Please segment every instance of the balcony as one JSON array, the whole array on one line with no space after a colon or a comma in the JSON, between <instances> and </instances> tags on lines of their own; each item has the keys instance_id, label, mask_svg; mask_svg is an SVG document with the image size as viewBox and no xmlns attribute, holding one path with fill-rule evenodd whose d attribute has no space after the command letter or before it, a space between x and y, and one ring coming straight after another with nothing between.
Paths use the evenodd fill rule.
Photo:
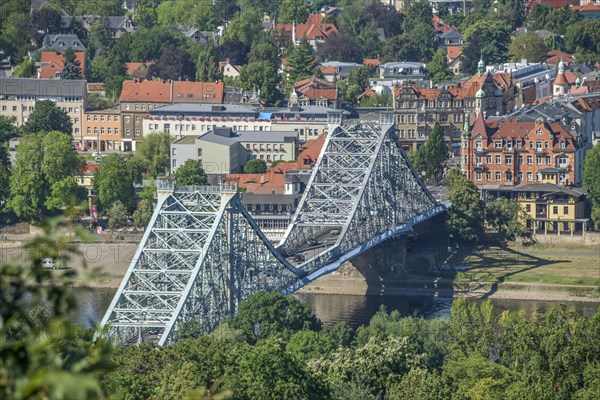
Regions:
<instances>
[{"instance_id":1,"label":"balcony","mask_svg":"<svg viewBox=\"0 0 600 400\"><path fill-rule=\"evenodd\" d=\"M487 149L482 147L481 148L477 148L477 146L474 150L475 154L482 154L487 153Z\"/></svg>"},{"instance_id":2,"label":"balcony","mask_svg":"<svg viewBox=\"0 0 600 400\"><path fill-rule=\"evenodd\" d=\"M482 171L488 168L486 166L485 164L480 162L481 163L476 163L473 165L473 169L477 171Z\"/></svg>"}]
</instances>

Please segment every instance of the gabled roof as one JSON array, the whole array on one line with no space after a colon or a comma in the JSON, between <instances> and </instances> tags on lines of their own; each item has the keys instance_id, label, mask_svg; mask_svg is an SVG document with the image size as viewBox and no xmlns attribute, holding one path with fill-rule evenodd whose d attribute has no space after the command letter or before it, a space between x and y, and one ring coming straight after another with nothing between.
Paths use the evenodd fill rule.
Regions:
<instances>
[{"instance_id":1,"label":"gabled roof","mask_svg":"<svg viewBox=\"0 0 600 400\"><path fill-rule=\"evenodd\" d=\"M312 100L317 100L323 98L334 101L337 100L337 91L335 83L333 83L323 79L317 78L314 76L294 83L294 89L297 93L307 97Z\"/></svg>"},{"instance_id":2,"label":"gabled roof","mask_svg":"<svg viewBox=\"0 0 600 400\"><path fill-rule=\"evenodd\" d=\"M164 102L203 103L222 103L224 86L223 82L214 83L210 82L166 81L145 81L137 82L133 80L125 80L123 84L120 100L125 101Z\"/></svg>"},{"instance_id":3,"label":"gabled roof","mask_svg":"<svg viewBox=\"0 0 600 400\"><path fill-rule=\"evenodd\" d=\"M46 34L43 41L42 49L59 51L63 51L68 49L72 49L76 51L86 51L85 47L77 35L73 34Z\"/></svg>"},{"instance_id":4,"label":"gabled roof","mask_svg":"<svg viewBox=\"0 0 600 400\"><path fill-rule=\"evenodd\" d=\"M572 54L567 53L559 50L553 50L545 54L549 57L547 59L547 63L552 64L557 64L562 60L564 64L569 65L574 63L575 61Z\"/></svg>"},{"instance_id":5,"label":"gabled roof","mask_svg":"<svg viewBox=\"0 0 600 400\"><path fill-rule=\"evenodd\" d=\"M374 58L376 59L363 59L363 60L362 64L371 68L377 68L381 63L381 62L379 58Z\"/></svg>"},{"instance_id":6,"label":"gabled roof","mask_svg":"<svg viewBox=\"0 0 600 400\"><path fill-rule=\"evenodd\" d=\"M447 56L450 60L454 60L462 55L462 46L447 46L446 48Z\"/></svg>"},{"instance_id":7,"label":"gabled roof","mask_svg":"<svg viewBox=\"0 0 600 400\"><path fill-rule=\"evenodd\" d=\"M322 23L323 18L321 14L311 14L308 19L307 23L295 25L296 33L296 39L300 40L305 34L308 40L314 40L318 37L325 39L334 33L337 33L338 31L335 25L331 23ZM280 35L283 31L290 32L294 29L294 24L278 24L276 29Z\"/></svg>"},{"instance_id":8,"label":"gabled roof","mask_svg":"<svg viewBox=\"0 0 600 400\"><path fill-rule=\"evenodd\" d=\"M40 60L41 66L39 72L39 78L44 79L52 79L56 78L56 73L60 73L64 66L64 52L48 51L42 51ZM75 58L79 62L82 73L82 75L85 68L85 52L75 52Z\"/></svg>"},{"instance_id":9,"label":"gabled roof","mask_svg":"<svg viewBox=\"0 0 600 400\"><path fill-rule=\"evenodd\" d=\"M572 11L578 11L578 12L583 14L585 13L589 13L600 12L600 4L586 3L588 4L586 4L582 6L573 5L570 7Z\"/></svg>"}]
</instances>

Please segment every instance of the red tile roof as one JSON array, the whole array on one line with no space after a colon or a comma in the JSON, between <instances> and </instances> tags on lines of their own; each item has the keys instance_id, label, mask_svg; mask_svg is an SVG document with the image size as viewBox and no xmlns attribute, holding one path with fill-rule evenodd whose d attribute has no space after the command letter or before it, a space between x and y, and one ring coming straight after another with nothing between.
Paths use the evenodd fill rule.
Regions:
<instances>
[{"instance_id":1,"label":"red tile roof","mask_svg":"<svg viewBox=\"0 0 600 400\"><path fill-rule=\"evenodd\" d=\"M48 51L41 52L41 57L40 61L42 65L39 72L39 78L44 79L51 79L56 78L56 72L60 73L62 71L64 64L64 52ZM85 69L85 52L75 52L75 57L79 62L82 73Z\"/></svg>"},{"instance_id":2,"label":"red tile roof","mask_svg":"<svg viewBox=\"0 0 600 400\"><path fill-rule=\"evenodd\" d=\"M455 60L457 58L462 54L462 46L447 46L446 49L447 53L447 57L451 60Z\"/></svg>"},{"instance_id":3,"label":"red tile roof","mask_svg":"<svg viewBox=\"0 0 600 400\"><path fill-rule=\"evenodd\" d=\"M311 77L297 82L293 85L296 92L305 96L312 100L317 100L321 98L334 101L337 100L337 91L335 83L330 82L326 80L313 77Z\"/></svg>"},{"instance_id":4,"label":"red tile roof","mask_svg":"<svg viewBox=\"0 0 600 400\"><path fill-rule=\"evenodd\" d=\"M148 73L149 67L155 63L151 62L147 62L143 63L137 62L130 62L126 63L127 75L137 78L145 79Z\"/></svg>"},{"instance_id":5,"label":"red tile roof","mask_svg":"<svg viewBox=\"0 0 600 400\"><path fill-rule=\"evenodd\" d=\"M309 16L307 23L303 24L296 24L296 39L299 40L306 34L308 40L315 40L318 36L324 39L335 33L339 32L338 31L335 25L331 23L322 23L323 17L319 14L313 14ZM283 31L292 32L293 28L293 24L278 24L276 29L280 35Z\"/></svg>"},{"instance_id":6,"label":"red tile roof","mask_svg":"<svg viewBox=\"0 0 600 400\"><path fill-rule=\"evenodd\" d=\"M547 59L547 63L553 64L557 64L562 60L564 64L569 65L574 63L574 60L573 55L559 50L553 50L545 54L549 57Z\"/></svg>"},{"instance_id":7,"label":"red tile roof","mask_svg":"<svg viewBox=\"0 0 600 400\"><path fill-rule=\"evenodd\" d=\"M573 5L570 7L572 12L573 11L578 11L579 13L596 12L600 12L600 4L586 3L588 4L586 4L582 6Z\"/></svg>"},{"instance_id":8,"label":"red tile roof","mask_svg":"<svg viewBox=\"0 0 600 400\"><path fill-rule=\"evenodd\" d=\"M214 83L210 82L166 81L145 81L137 82L133 80L125 80L123 84L120 101L164 102L211 103L219 104L223 102L223 98L224 86L223 82Z\"/></svg>"},{"instance_id":9,"label":"red tile roof","mask_svg":"<svg viewBox=\"0 0 600 400\"><path fill-rule=\"evenodd\" d=\"M525 5L526 10L531 11L531 10L535 5L539 4L546 5L558 8L562 8L565 4L569 4L569 5L573 3L573 0L529 0L529 2Z\"/></svg>"},{"instance_id":10,"label":"red tile roof","mask_svg":"<svg viewBox=\"0 0 600 400\"><path fill-rule=\"evenodd\" d=\"M379 67L380 64L381 66L381 60L378 58L374 58L376 59L363 59L363 60L362 64L371 68L375 68Z\"/></svg>"},{"instance_id":11,"label":"red tile roof","mask_svg":"<svg viewBox=\"0 0 600 400\"><path fill-rule=\"evenodd\" d=\"M99 91L104 91L105 89L105 84L103 83L88 83L87 86L87 90L88 92Z\"/></svg>"}]
</instances>

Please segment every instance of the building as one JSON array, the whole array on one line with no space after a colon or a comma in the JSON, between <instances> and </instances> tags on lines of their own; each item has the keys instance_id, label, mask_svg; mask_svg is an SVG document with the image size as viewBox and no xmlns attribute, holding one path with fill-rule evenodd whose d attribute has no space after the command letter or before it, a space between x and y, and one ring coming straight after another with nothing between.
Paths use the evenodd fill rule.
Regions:
<instances>
[{"instance_id":1,"label":"building","mask_svg":"<svg viewBox=\"0 0 600 400\"><path fill-rule=\"evenodd\" d=\"M322 43L330 36L338 31L336 27L333 23L322 23L323 15L319 14L310 14L306 23L278 24L276 28L279 35L289 34L292 38L293 44L298 45L304 36L306 36L309 44L314 51L317 51L318 44Z\"/></svg>"},{"instance_id":2,"label":"building","mask_svg":"<svg viewBox=\"0 0 600 400\"><path fill-rule=\"evenodd\" d=\"M600 20L600 1L596 1L595 5L591 0L583 0L579 6L575 5L570 6L571 11L577 11L581 15L583 19L590 20Z\"/></svg>"},{"instance_id":3,"label":"building","mask_svg":"<svg viewBox=\"0 0 600 400\"><path fill-rule=\"evenodd\" d=\"M514 63L506 63L492 68L491 72L495 74L499 73L508 74L516 91L514 101L505 109L509 112L527 105L531 105L537 102L545 100L552 96L553 92L552 82L556 74L555 68L541 63L529 63L526 59L520 62Z\"/></svg>"},{"instance_id":4,"label":"building","mask_svg":"<svg viewBox=\"0 0 600 400\"><path fill-rule=\"evenodd\" d=\"M346 79L352 70L361 66L361 64L350 62L345 62L332 61L328 62L325 62L320 65L321 72L322 72L325 79L331 82L341 79Z\"/></svg>"},{"instance_id":5,"label":"building","mask_svg":"<svg viewBox=\"0 0 600 400\"><path fill-rule=\"evenodd\" d=\"M340 124L350 113L344 110L312 105L302 106L300 107L295 105L289 108L272 110L263 110L263 115L268 112L272 112L271 117L271 129L285 131L295 131L298 135L298 140L303 141L309 141L318 138L327 132L329 119L332 114L339 115L340 119L338 120Z\"/></svg>"},{"instance_id":6,"label":"building","mask_svg":"<svg viewBox=\"0 0 600 400\"><path fill-rule=\"evenodd\" d=\"M223 94L224 86L222 82L214 83L179 81L145 81L125 80L123 84L120 99L122 143L123 151L135 151L135 143L143 137L143 118L154 108L174 103L204 103L219 104L223 103Z\"/></svg>"},{"instance_id":7,"label":"building","mask_svg":"<svg viewBox=\"0 0 600 400\"><path fill-rule=\"evenodd\" d=\"M64 52L58 51L41 51L41 58L37 73L37 79L59 79L64 66ZM81 73L80 78L83 78L86 64L85 63L85 53L80 51L74 53L75 59L79 62Z\"/></svg>"},{"instance_id":8,"label":"building","mask_svg":"<svg viewBox=\"0 0 600 400\"><path fill-rule=\"evenodd\" d=\"M490 116L495 115L505 115L507 107L512 105L514 94L509 74L494 74L485 71L485 64L480 60L477 74L465 81L461 81L447 85L441 85L435 89L422 89L412 85L399 86L394 88L394 112L398 137L405 148L417 148L425 142L435 123L439 123L452 152L458 156L461 134L464 124L464 114L479 107L481 111Z\"/></svg>"},{"instance_id":9,"label":"building","mask_svg":"<svg viewBox=\"0 0 600 400\"><path fill-rule=\"evenodd\" d=\"M217 33L210 31L202 31L196 28L179 25L178 28L184 36L189 38L197 42L202 45L211 45L217 47L218 45L218 37Z\"/></svg>"},{"instance_id":10,"label":"building","mask_svg":"<svg viewBox=\"0 0 600 400\"><path fill-rule=\"evenodd\" d=\"M50 80L27 78L0 78L0 105L1 115L15 118L15 124L20 127L26 122L29 115L33 110L37 101L48 100L55 102L56 106L64 110L70 118L73 125L72 135L75 140L81 140L83 111L87 106L86 80L64 80L56 79Z\"/></svg>"},{"instance_id":11,"label":"building","mask_svg":"<svg viewBox=\"0 0 600 400\"><path fill-rule=\"evenodd\" d=\"M462 64L461 60L462 50L462 46L446 46L446 53L448 61L448 65L454 74L460 74L462 70Z\"/></svg>"},{"instance_id":12,"label":"building","mask_svg":"<svg viewBox=\"0 0 600 400\"><path fill-rule=\"evenodd\" d=\"M533 122L522 122L510 119L486 120L481 113L476 113L472 120L466 120L461 147L462 169L466 176L478 186L493 185L513 186L522 184L543 183L551 183L557 185L570 185L579 184L582 178L581 147L579 140L563 124L556 122L548 123L542 117Z\"/></svg>"},{"instance_id":13,"label":"building","mask_svg":"<svg viewBox=\"0 0 600 400\"><path fill-rule=\"evenodd\" d=\"M175 172L186 160L191 159L201 162L206 174L217 176L242 172L244 166L250 159L260 159L265 161L268 165L275 161L281 161L294 160L296 156L296 147L297 133L280 131L235 131L230 128L217 127L207 133L197 136L185 136L171 144L171 172Z\"/></svg>"},{"instance_id":14,"label":"building","mask_svg":"<svg viewBox=\"0 0 600 400\"><path fill-rule=\"evenodd\" d=\"M463 37L458 31L454 30L448 30L437 36L437 40L440 47L455 46L462 46L464 42Z\"/></svg>"},{"instance_id":15,"label":"building","mask_svg":"<svg viewBox=\"0 0 600 400\"><path fill-rule=\"evenodd\" d=\"M588 207L586 199L586 189L579 187L568 187L551 183L533 183L518 185L514 187L490 186L482 188L482 194L485 200L503 197L508 198L519 203L521 211L519 217L527 229L537 235L546 234L568 235L572 236L583 234L586 230L586 226L589 220L588 216Z\"/></svg>"},{"instance_id":16,"label":"building","mask_svg":"<svg viewBox=\"0 0 600 400\"><path fill-rule=\"evenodd\" d=\"M227 60L219 62L219 69L223 77L228 77L234 79L236 79L240 77L241 66L237 65L233 65L229 62L229 58Z\"/></svg>"},{"instance_id":17,"label":"building","mask_svg":"<svg viewBox=\"0 0 600 400\"><path fill-rule=\"evenodd\" d=\"M84 111L83 126L83 149L103 152L122 151L120 111L118 107L104 110L88 110Z\"/></svg>"},{"instance_id":18,"label":"building","mask_svg":"<svg viewBox=\"0 0 600 400\"><path fill-rule=\"evenodd\" d=\"M136 26L128 16L107 16L108 23L108 27L111 33L111 37L114 41L127 33L131 33L136 30ZM63 15L62 20L62 25L65 27L69 27L74 19L80 22L88 35L94 24L102 19L102 17L97 15L89 15L72 17L67 15Z\"/></svg>"},{"instance_id":19,"label":"building","mask_svg":"<svg viewBox=\"0 0 600 400\"><path fill-rule=\"evenodd\" d=\"M77 52L81 51L85 52L86 48L76 34L49 34L47 33L43 40L42 50L53 51L58 52L62 52L66 50L71 49Z\"/></svg>"},{"instance_id":20,"label":"building","mask_svg":"<svg viewBox=\"0 0 600 400\"><path fill-rule=\"evenodd\" d=\"M336 84L324 79L317 78L313 76L294 83L288 102L289 106L297 105L301 107L312 105L335 108L340 107L337 88Z\"/></svg>"},{"instance_id":21,"label":"building","mask_svg":"<svg viewBox=\"0 0 600 400\"><path fill-rule=\"evenodd\" d=\"M127 75L135 79L139 80L143 80L147 77L149 70L150 66L154 64L153 62L147 62L143 63L139 62L129 62L124 65L126 65Z\"/></svg>"},{"instance_id":22,"label":"building","mask_svg":"<svg viewBox=\"0 0 600 400\"><path fill-rule=\"evenodd\" d=\"M426 80L428 77L424 64L413 62L388 62L379 66L379 74L381 79L393 80L397 83L402 84L408 81L415 81Z\"/></svg>"}]
</instances>

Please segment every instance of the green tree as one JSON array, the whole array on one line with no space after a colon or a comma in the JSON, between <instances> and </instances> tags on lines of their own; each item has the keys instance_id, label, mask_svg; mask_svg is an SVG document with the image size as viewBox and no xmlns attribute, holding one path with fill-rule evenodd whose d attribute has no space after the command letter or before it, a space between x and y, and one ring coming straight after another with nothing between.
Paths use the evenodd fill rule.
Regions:
<instances>
[{"instance_id":1,"label":"green tree","mask_svg":"<svg viewBox=\"0 0 600 400\"><path fill-rule=\"evenodd\" d=\"M135 10L133 21L138 27L149 29L154 26L158 24L158 19L156 10L154 7L142 5L138 5Z\"/></svg>"},{"instance_id":2,"label":"green tree","mask_svg":"<svg viewBox=\"0 0 600 400\"><path fill-rule=\"evenodd\" d=\"M509 238L513 239L517 236L523 233L523 229L522 224L519 219L519 215L521 210L518 202L512 201L505 198L499 198L485 204L485 216L486 222L499 232L502 233L506 233Z\"/></svg>"},{"instance_id":3,"label":"green tree","mask_svg":"<svg viewBox=\"0 0 600 400\"><path fill-rule=\"evenodd\" d=\"M175 176L176 181L178 185L191 185L198 186L207 185L207 177L201 165L198 161L192 160L186 160L177 170Z\"/></svg>"},{"instance_id":4,"label":"green tree","mask_svg":"<svg viewBox=\"0 0 600 400\"><path fill-rule=\"evenodd\" d=\"M288 53L287 58L286 72L288 76L288 84L291 88L292 84L302 79L312 76L316 67L316 63L306 36L303 36L299 45L295 47Z\"/></svg>"},{"instance_id":5,"label":"green tree","mask_svg":"<svg viewBox=\"0 0 600 400\"><path fill-rule=\"evenodd\" d=\"M312 314L310 307L290 296L285 296L278 292L255 292L246 298L239 306L237 315L231 319L231 326L236 329L240 329L249 341L254 342L259 339L267 338L273 335L280 335L284 337L289 337L295 332L303 329L316 330L320 328L320 322Z\"/></svg>"},{"instance_id":6,"label":"green tree","mask_svg":"<svg viewBox=\"0 0 600 400\"><path fill-rule=\"evenodd\" d=\"M137 144L136 155L147 164L150 175L154 177L161 174L165 174L168 172L170 161L170 145L172 140L170 134L163 132L159 133L152 133L146 136Z\"/></svg>"},{"instance_id":7,"label":"green tree","mask_svg":"<svg viewBox=\"0 0 600 400\"><path fill-rule=\"evenodd\" d=\"M260 174L265 173L267 168L266 164L263 160L257 159L252 159L254 160L250 160L245 164L244 168L244 172L248 174L256 174L256 173Z\"/></svg>"},{"instance_id":8,"label":"green tree","mask_svg":"<svg viewBox=\"0 0 600 400\"><path fill-rule=\"evenodd\" d=\"M228 41L238 41L250 46L255 37L262 31L262 27L261 23L262 19L262 15L258 8L244 8L243 10L237 13L229 23L221 39L221 43Z\"/></svg>"},{"instance_id":9,"label":"green tree","mask_svg":"<svg viewBox=\"0 0 600 400\"><path fill-rule=\"evenodd\" d=\"M316 359L322 357L327 357L335 348L335 342L333 337L325 330L318 331L308 330L301 330L292 335L286 345L286 352L290 353L295 359L305 363L312 359Z\"/></svg>"},{"instance_id":10,"label":"green tree","mask_svg":"<svg viewBox=\"0 0 600 400\"><path fill-rule=\"evenodd\" d=\"M17 78L30 78L36 76L37 70L34 63L28 56L20 65L16 67L12 74L12 77Z\"/></svg>"},{"instance_id":11,"label":"green tree","mask_svg":"<svg viewBox=\"0 0 600 400\"><path fill-rule=\"evenodd\" d=\"M437 121L427 139L426 143L417 150L417 155L415 160L415 166L418 172L425 172L428 179L438 180L440 177L444 169L444 164L448 157L448 150L444 140L443 130Z\"/></svg>"},{"instance_id":12,"label":"green tree","mask_svg":"<svg viewBox=\"0 0 600 400\"><path fill-rule=\"evenodd\" d=\"M175 44L170 43L165 45L162 49L160 57L149 69L149 75L159 77L166 80L193 80L196 75L196 70L195 65L191 56L188 52L176 46Z\"/></svg>"},{"instance_id":13,"label":"green tree","mask_svg":"<svg viewBox=\"0 0 600 400\"><path fill-rule=\"evenodd\" d=\"M68 134L72 134L72 123L69 117L65 111L57 107L55 103L49 100L36 101L36 103L33 111L29 116L28 120L23 127L24 132L29 133L59 131Z\"/></svg>"},{"instance_id":14,"label":"green tree","mask_svg":"<svg viewBox=\"0 0 600 400\"><path fill-rule=\"evenodd\" d=\"M101 54L105 54L110 47L112 43L112 35L109 24L109 20L107 16L101 17L93 23L90 29L88 41L89 45L94 49L94 54L97 55Z\"/></svg>"},{"instance_id":15,"label":"green tree","mask_svg":"<svg viewBox=\"0 0 600 400\"><path fill-rule=\"evenodd\" d=\"M80 326L72 324L69 317L73 312L75 301L71 287L72 278L77 273L71 269L68 275L49 271L42 267L42 259L52 257L67 267L74 254L69 239L55 234L58 219L44 226L44 235L37 237L25 246L29 261L27 265L20 265L14 260L0 266L0 318L3 322L0 326L0 376L4 377L0 384L0 397L4 399L46 398L65 399L104 398L107 394L103 391L97 374L110 364L111 345L101 338L94 343L90 334ZM42 313L37 312L33 305L44 305ZM83 239L87 238L81 230L76 230L77 236Z\"/></svg>"},{"instance_id":16,"label":"green tree","mask_svg":"<svg viewBox=\"0 0 600 400\"><path fill-rule=\"evenodd\" d=\"M253 43L248 58L249 63L262 61L263 62L267 62L277 68L279 68L281 64L281 59L277 42L277 37L273 34L261 33Z\"/></svg>"},{"instance_id":17,"label":"green tree","mask_svg":"<svg viewBox=\"0 0 600 400\"><path fill-rule=\"evenodd\" d=\"M80 173L83 162L71 145L71 136L57 131L46 133L28 134L22 137L16 151L16 160L10 179L10 199L8 204L18 217L34 221L40 221L45 213L78 203L79 193L76 177Z\"/></svg>"},{"instance_id":18,"label":"green tree","mask_svg":"<svg viewBox=\"0 0 600 400\"><path fill-rule=\"evenodd\" d=\"M546 58L546 47L544 42L536 33L528 31L520 34L519 36L513 38L508 48L509 55L513 61L519 61L522 59L526 59L530 62L543 62Z\"/></svg>"},{"instance_id":19,"label":"green tree","mask_svg":"<svg viewBox=\"0 0 600 400\"><path fill-rule=\"evenodd\" d=\"M94 171L93 184L94 193L97 195L96 199L102 207L106 210L110 209L115 202L120 201L126 208L131 208L134 194L133 182L133 178L127 167L125 160L117 154L112 154L104 157L99 167Z\"/></svg>"},{"instance_id":20,"label":"green tree","mask_svg":"<svg viewBox=\"0 0 600 400\"><path fill-rule=\"evenodd\" d=\"M403 10L404 17L403 22L403 28L404 32L408 32L416 28L417 24L421 23L425 23L431 26L433 25L433 15L432 8L429 2L425 0L411 0L405 2Z\"/></svg>"},{"instance_id":21,"label":"green tree","mask_svg":"<svg viewBox=\"0 0 600 400\"><path fill-rule=\"evenodd\" d=\"M454 79L454 75L450 69L448 65L448 60L446 55L442 49L438 49L434 55L431 62L427 66L433 83L437 83L446 82Z\"/></svg>"},{"instance_id":22,"label":"green tree","mask_svg":"<svg viewBox=\"0 0 600 400\"><path fill-rule=\"evenodd\" d=\"M88 96L88 105L93 109L100 110L108 108L110 105L109 101L99 93L90 93Z\"/></svg>"},{"instance_id":23,"label":"green tree","mask_svg":"<svg viewBox=\"0 0 600 400\"><path fill-rule=\"evenodd\" d=\"M583 183L588 191L588 196L592 203L593 211L592 217L594 218L594 223L598 226L600 226L600 150L600 144L596 144L592 149L588 150L585 158L583 172Z\"/></svg>"},{"instance_id":24,"label":"green tree","mask_svg":"<svg viewBox=\"0 0 600 400\"><path fill-rule=\"evenodd\" d=\"M196 80L200 82L211 82L219 79L220 73L219 74L218 55L216 49L212 44L201 46L196 64Z\"/></svg>"},{"instance_id":25,"label":"green tree","mask_svg":"<svg viewBox=\"0 0 600 400\"><path fill-rule=\"evenodd\" d=\"M525 3L520 0L509 0L510 8L510 20L513 24L513 29L522 26L525 21Z\"/></svg>"},{"instance_id":26,"label":"green tree","mask_svg":"<svg viewBox=\"0 0 600 400\"><path fill-rule=\"evenodd\" d=\"M452 205L448 211L447 227L455 241L471 241L476 239L478 234L483 231L483 205L476 186L462 174L459 170L451 169L448 173L445 180L446 185L450 190L449 200L451 201Z\"/></svg>"},{"instance_id":27,"label":"green tree","mask_svg":"<svg viewBox=\"0 0 600 400\"><path fill-rule=\"evenodd\" d=\"M247 90L259 89L261 99L265 101L266 105L271 106L279 105L283 97L279 89L280 80L277 71L277 67L268 61L255 61L243 67L240 72L240 82L242 87Z\"/></svg>"},{"instance_id":28,"label":"green tree","mask_svg":"<svg viewBox=\"0 0 600 400\"><path fill-rule=\"evenodd\" d=\"M139 202L137 207L133 214L133 221L135 226L139 228L145 228L148 224L152 216L154 210L153 203L146 199L141 199Z\"/></svg>"},{"instance_id":29,"label":"green tree","mask_svg":"<svg viewBox=\"0 0 600 400\"><path fill-rule=\"evenodd\" d=\"M309 6L305 0L282 0L281 5L279 9L279 21L282 23L290 23L294 22L299 23L304 23L307 19L310 13Z\"/></svg>"},{"instance_id":30,"label":"green tree","mask_svg":"<svg viewBox=\"0 0 600 400\"><path fill-rule=\"evenodd\" d=\"M362 63L363 53L360 45L352 36L335 33L326 38L324 42L318 46L318 54L321 59L327 61L337 61Z\"/></svg>"},{"instance_id":31,"label":"green tree","mask_svg":"<svg viewBox=\"0 0 600 400\"><path fill-rule=\"evenodd\" d=\"M114 202L107 211L108 221L109 226L114 229L115 228L120 228L125 226L127 222L128 213L126 208L123 203L118 200Z\"/></svg>"},{"instance_id":32,"label":"green tree","mask_svg":"<svg viewBox=\"0 0 600 400\"><path fill-rule=\"evenodd\" d=\"M76 59L75 55L75 51L72 49L67 49L64 53L64 63L62 71L60 75L61 79L73 80L78 79L82 79L83 73L80 62Z\"/></svg>"},{"instance_id":33,"label":"green tree","mask_svg":"<svg viewBox=\"0 0 600 400\"><path fill-rule=\"evenodd\" d=\"M477 68L477 64L481 58L489 64L496 64L506 62L508 51L508 46L510 42L510 30L504 21L481 19L470 25L464 32L464 36L465 44L462 55L463 67L468 73L475 73Z\"/></svg>"}]
</instances>

